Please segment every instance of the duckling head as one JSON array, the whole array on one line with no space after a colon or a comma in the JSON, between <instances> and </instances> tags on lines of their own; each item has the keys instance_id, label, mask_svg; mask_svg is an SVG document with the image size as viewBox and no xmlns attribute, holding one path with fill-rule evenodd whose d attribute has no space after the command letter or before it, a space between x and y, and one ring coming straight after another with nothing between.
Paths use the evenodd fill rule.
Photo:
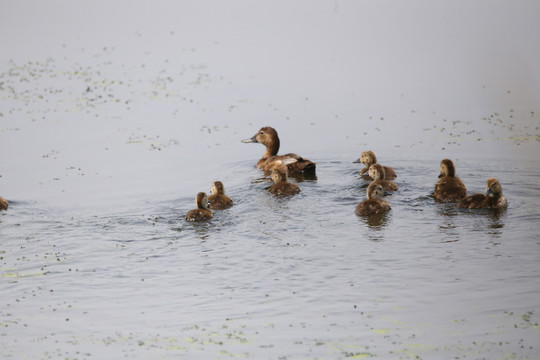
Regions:
<instances>
[{"instance_id":1,"label":"duckling head","mask_svg":"<svg viewBox=\"0 0 540 360\"><path fill-rule=\"evenodd\" d=\"M383 167L379 164L372 164L369 168L368 173L371 178L375 181L380 180L384 180L385 178L385 171Z\"/></svg>"},{"instance_id":2,"label":"duckling head","mask_svg":"<svg viewBox=\"0 0 540 360\"><path fill-rule=\"evenodd\" d=\"M375 184L376 183L371 183L368 187L366 192L367 194L367 199L371 199L382 198L384 195L384 190L381 185Z\"/></svg>"},{"instance_id":3,"label":"duckling head","mask_svg":"<svg viewBox=\"0 0 540 360\"><path fill-rule=\"evenodd\" d=\"M277 161L275 165L273 167L271 171L271 176L272 180L274 183L285 182L287 181L288 173L287 167L285 165L282 161Z\"/></svg>"},{"instance_id":4,"label":"duckling head","mask_svg":"<svg viewBox=\"0 0 540 360\"><path fill-rule=\"evenodd\" d=\"M448 159L443 159L440 164L440 173L438 177L440 178L444 176L448 176L453 177L455 176L455 169L454 165L452 161Z\"/></svg>"},{"instance_id":5,"label":"duckling head","mask_svg":"<svg viewBox=\"0 0 540 360\"><path fill-rule=\"evenodd\" d=\"M354 161L354 163L361 163L368 167L372 164L375 164L377 161L375 154L371 151L364 151L363 153L362 151L360 158Z\"/></svg>"},{"instance_id":6,"label":"duckling head","mask_svg":"<svg viewBox=\"0 0 540 360\"><path fill-rule=\"evenodd\" d=\"M211 191L210 191L212 195L223 195L224 193L224 186L222 182L220 181L215 181L213 183Z\"/></svg>"},{"instance_id":7,"label":"duckling head","mask_svg":"<svg viewBox=\"0 0 540 360\"><path fill-rule=\"evenodd\" d=\"M198 208L201 209L205 209L209 207L209 203L208 199L207 194L203 192L199 192L196 197L196 203Z\"/></svg>"},{"instance_id":8,"label":"duckling head","mask_svg":"<svg viewBox=\"0 0 540 360\"><path fill-rule=\"evenodd\" d=\"M488 196L498 196L502 194L502 188L498 179L494 178L489 178L486 183L486 188L485 195Z\"/></svg>"}]
</instances>

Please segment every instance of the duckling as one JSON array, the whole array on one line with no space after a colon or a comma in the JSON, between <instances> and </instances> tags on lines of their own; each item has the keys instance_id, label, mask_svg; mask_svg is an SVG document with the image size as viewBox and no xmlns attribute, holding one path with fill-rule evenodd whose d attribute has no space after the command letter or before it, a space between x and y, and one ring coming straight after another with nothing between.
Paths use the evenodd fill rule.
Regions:
<instances>
[{"instance_id":1,"label":"duckling","mask_svg":"<svg viewBox=\"0 0 540 360\"><path fill-rule=\"evenodd\" d=\"M287 181L287 166L280 161L278 161L274 166L271 171L271 176L274 183L268 190L273 194L278 195L287 196L291 196L296 194L300 192L299 187L295 184L291 183Z\"/></svg>"},{"instance_id":2,"label":"duckling","mask_svg":"<svg viewBox=\"0 0 540 360\"><path fill-rule=\"evenodd\" d=\"M213 218L213 213L208 208L208 199L207 194L203 192L199 192L196 197L197 209L190 210L185 217L187 221L203 221L208 220Z\"/></svg>"},{"instance_id":3,"label":"duckling","mask_svg":"<svg viewBox=\"0 0 540 360\"><path fill-rule=\"evenodd\" d=\"M440 173L438 182L435 185L434 194L434 198L439 201L446 202L456 202L467 196L466 195L466 188L462 181L457 177L455 175L455 168L453 162L448 159L443 159L440 164Z\"/></svg>"},{"instance_id":4,"label":"duckling","mask_svg":"<svg viewBox=\"0 0 540 360\"><path fill-rule=\"evenodd\" d=\"M1 197L0 198L0 210L7 210L9 205L9 202L8 201Z\"/></svg>"},{"instance_id":5,"label":"duckling","mask_svg":"<svg viewBox=\"0 0 540 360\"><path fill-rule=\"evenodd\" d=\"M458 208L479 209L502 209L507 207L507 200L502 193L502 188L500 183L498 179L494 178L488 178L486 184L486 189L485 194L474 194L460 200L457 205Z\"/></svg>"},{"instance_id":6,"label":"duckling","mask_svg":"<svg viewBox=\"0 0 540 360\"><path fill-rule=\"evenodd\" d=\"M377 159L375 154L371 151L365 151L361 153L361 157L356 160L352 163L362 163L366 167L360 170L360 175L366 176L368 172L371 165L377 163ZM383 166L386 176L385 180L391 180L396 178L397 176L395 172L391 167Z\"/></svg>"},{"instance_id":7,"label":"duckling","mask_svg":"<svg viewBox=\"0 0 540 360\"><path fill-rule=\"evenodd\" d=\"M263 127L251 138L242 140L243 143L260 143L266 146L266 150L262 158L257 163L257 168L267 171L270 171L276 161L281 160L287 167L290 175L299 174L315 174L316 167L316 163L303 158L296 154L291 153L283 155L277 155L280 145L280 141L276 130L271 127Z\"/></svg>"},{"instance_id":8,"label":"duckling","mask_svg":"<svg viewBox=\"0 0 540 360\"><path fill-rule=\"evenodd\" d=\"M212 195L208 197L210 209L219 210L225 209L229 208L233 206L233 202L231 198L226 195L225 194L223 183L220 181L215 181L212 186L211 193Z\"/></svg>"},{"instance_id":9,"label":"duckling","mask_svg":"<svg viewBox=\"0 0 540 360\"><path fill-rule=\"evenodd\" d=\"M369 169L369 176L374 179L373 183L379 184L383 187L384 191L389 192L398 191L398 186L393 182L389 181L385 179L385 171L383 166L379 164L372 164Z\"/></svg>"},{"instance_id":10,"label":"duckling","mask_svg":"<svg viewBox=\"0 0 540 360\"><path fill-rule=\"evenodd\" d=\"M367 199L361 202L356 206L355 213L359 216L367 216L377 214L382 214L389 211L391 208L388 202L381 199L384 194L384 190L382 186L375 183L371 183L368 187L366 191L367 195Z\"/></svg>"}]
</instances>

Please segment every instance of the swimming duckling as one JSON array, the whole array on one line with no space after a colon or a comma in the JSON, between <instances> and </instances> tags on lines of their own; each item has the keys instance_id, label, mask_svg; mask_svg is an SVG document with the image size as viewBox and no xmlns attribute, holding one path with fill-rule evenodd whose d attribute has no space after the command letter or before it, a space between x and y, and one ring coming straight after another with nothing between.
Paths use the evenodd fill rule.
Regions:
<instances>
[{"instance_id":1,"label":"swimming duckling","mask_svg":"<svg viewBox=\"0 0 540 360\"><path fill-rule=\"evenodd\" d=\"M355 213L360 216L367 216L377 214L381 214L387 212L391 209L389 203L381 199L384 194L384 190L382 186L378 184L372 183L368 187L366 191L367 195L367 199L361 202L356 206Z\"/></svg>"},{"instance_id":2,"label":"swimming duckling","mask_svg":"<svg viewBox=\"0 0 540 360\"><path fill-rule=\"evenodd\" d=\"M466 196L466 188L462 181L457 177L455 175L455 168L453 162L448 159L443 159L440 164L440 173L438 182L435 185L434 194L434 198L439 201L446 202L455 202L460 200Z\"/></svg>"},{"instance_id":3,"label":"swimming duckling","mask_svg":"<svg viewBox=\"0 0 540 360\"><path fill-rule=\"evenodd\" d=\"M479 209L502 209L507 207L507 200L502 193L502 188L498 179L494 178L488 178L486 184L486 189L485 194L474 194L460 200L457 205L458 208Z\"/></svg>"},{"instance_id":4,"label":"swimming duckling","mask_svg":"<svg viewBox=\"0 0 540 360\"><path fill-rule=\"evenodd\" d=\"M277 155L280 145L280 141L276 130L271 127L263 127L251 138L242 140L243 143L260 143L266 146L266 150L262 158L257 163L257 168L267 171L270 171L275 164L276 161L281 160L287 166L289 174L315 174L316 163L303 158L296 154L291 153L283 155Z\"/></svg>"},{"instance_id":5,"label":"swimming duckling","mask_svg":"<svg viewBox=\"0 0 540 360\"><path fill-rule=\"evenodd\" d=\"M368 172L371 165L377 163L377 159L375 154L371 151L365 151L361 153L361 157L356 160L352 163L362 163L366 167L360 170L360 175L366 176ZM391 180L397 177L396 173L394 171L391 167L383 166L384 170L385 170L386 180Z\"/></svg>"},{"instance_id":6,"label":"swimming duckling","mask_svg":"<svg viewBox=\"0 0 540 360\"><path fill-rule=\"evenodd\" d=\"M295 184L291 183L287 181L287 167L280 160L272 169L271 176L274 183L268 190L273 194L278 195L289 196L294 195L300 192L299 187Z\"/></svg>"},{"instance_id":7,"label":"swimming duckling","mask_svg":"<svg viewBox=\"0 0 540 360\"><path fill-rule=\"evenodd\" d=\"M221 181L215 181L212 186L211 194L213 194L208 197L210 209L219 210L230 208L233 204L232 199L226 195L225 196L224 187Z\"/></svg>"},{"instance_id":8,"label":"swimming duckling","mask_svg":"<svg viewBox=\"0 0 540 360\"><path fill-rule=\"evenodd\" d=\"M7 210L9 205L9 202L8 201L1 197L0 198L0 210Z\"/></svg>"},{"instance_id":9,"label":"swimming duckling","mask_svg":"<svg viewBox=\"0 0 540 360\"><path fill-rule=\"evenodd\" d=\"M393 182L389 181L385 179L385 171L383 166L379 164L372 164L369 169L369 176L374 179L373 183L379 184L383 187L384 191L391 192L398 190L398 186Z\"/></svg>"},{"instance_id":10,"label":"swimming duckling","mask_svg":"<svg viewBox=\"0 0 540 360\"><path fill-rule=\"evenodd\" d=\"M199 192L196 197L197 209L190 210L185 217L187 221L203 221L208 220L213 218L213 213L208 208L208 199L207 194L203 192Z\"/></svg>"}]
</instances>

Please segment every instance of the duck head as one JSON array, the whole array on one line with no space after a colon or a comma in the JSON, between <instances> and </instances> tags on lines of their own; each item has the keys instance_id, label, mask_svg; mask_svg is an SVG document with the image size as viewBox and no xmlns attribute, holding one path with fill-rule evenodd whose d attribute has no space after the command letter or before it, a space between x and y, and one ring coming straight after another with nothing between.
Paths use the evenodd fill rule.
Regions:
<instances>
[{"instance_id":1,"label":"duck head","mask_svg":"<svg viewBox=\"0 0 540 360\"><path fill-rule=\"evenodd\" d=\"M486 183L486 188L485 195L488 196L498 196L502 194L502 188L498 179L494 178L489 178Z\"/></svg>"},{"instance_id":2,"label":"duck head","mask_svg":"<svg viewBox=\"0 0 540 360\"><path fill-rule=\"evenodd\" d=\"M440 173L438 177L439 178L440 178L444 176L454 177L455 175L455 169L454 165L452 161L448 159L443 159L440 164Z\"/></svg>"},{"instance_id":3,"label":"duck head","mask_svg":"<svg viewBox=\"0 0 540 360\"><path fill-rule=\"evenodd\" d=\"M383 167L379 164L372 164L369 168L368 173L371 178L375 181L380 180L384 180L385 178L385 171Z\"/></svg>"},{"instance_id":4,"label":"duck head","mask_svg":"<svg viewBox=\"0 0 540 360\"><path fill-rule=\"evenodd\" d=\"M282 161L278 161L271 171L271 175L272 181L276 184L282 182L286 182L288 177L288 171L286 166Z\"/></svg>"},{"instance_id":5,"label":"duck head","mask_svg":"<svg viewBox=\"0 0 540 360\"><path fill-rule=\"evenodd\" d=\"M384 190L381 185L375 184L376 183L371 183L368 187L366 191L367 195L367 199L371 199L382 198L384 195Z\"/></svg>"},{"instance_id":6,"label":"duck head","mask_svg":"<svg viewBox=\"0 0 540 360\"><path fill-rule=\"evenodd\" d=\"M280 145L280 141L277 132L274 128L270 127L262 127L253 137L246 139L242 140L243 143L260 143L266 146L267 150L267 157L277 155Z\"/></svg>"},{"instance_id":7,"label":"duck head","mask_svg":"<svg viewBox=\"0 0 540 360\"><path fill-rule=\"evenodd\" d=\"M224 193L224 186L222 182L220 181L215 181L212 186L211 191L210 191L212 195L223 195Z\"/></svg>"},{"instance_id":8,"label":"duck head","mask_svg":"<svg viewBox=\"0 0 540 360\"><path fill-rule=\"evenodd\" d=\"M199 192L196 197L196 200L197 208L202 209L206 209L209 207L209 203L208 199L207 194L203 192Z\"/></svg>"},{"instance_id":9,"label":"duck head","mask_svg":"<svg viewBox=\"0 0 540 360\"><path fill-rule=\"evenodd\" d=\"M353 163L361 163L368 167L372 164L378 163L375 155L374 152L370 151L364 151L363 153L362 151L360 158L356 159L358 160L353 161Z\"/></svg>"}]
</instances>

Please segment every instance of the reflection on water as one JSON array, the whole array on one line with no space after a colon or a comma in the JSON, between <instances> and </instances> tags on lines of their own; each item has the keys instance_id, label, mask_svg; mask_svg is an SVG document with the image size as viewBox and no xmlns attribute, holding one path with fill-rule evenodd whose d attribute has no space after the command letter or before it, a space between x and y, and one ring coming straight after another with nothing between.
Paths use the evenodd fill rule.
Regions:
<instances>
[{"instance_id":1,"label":"reflection on water","mask_svg":"<svg viewBox=\"0 0 540 360\"><path fill-rule=\"evenodd\" d=\"M388 213L385 213L381 214L376 214L369 216L364 216L360 217L363 222L373 230L379 231L384 229L388 220L389 215Z\"/></svg>"}]
</instances>

